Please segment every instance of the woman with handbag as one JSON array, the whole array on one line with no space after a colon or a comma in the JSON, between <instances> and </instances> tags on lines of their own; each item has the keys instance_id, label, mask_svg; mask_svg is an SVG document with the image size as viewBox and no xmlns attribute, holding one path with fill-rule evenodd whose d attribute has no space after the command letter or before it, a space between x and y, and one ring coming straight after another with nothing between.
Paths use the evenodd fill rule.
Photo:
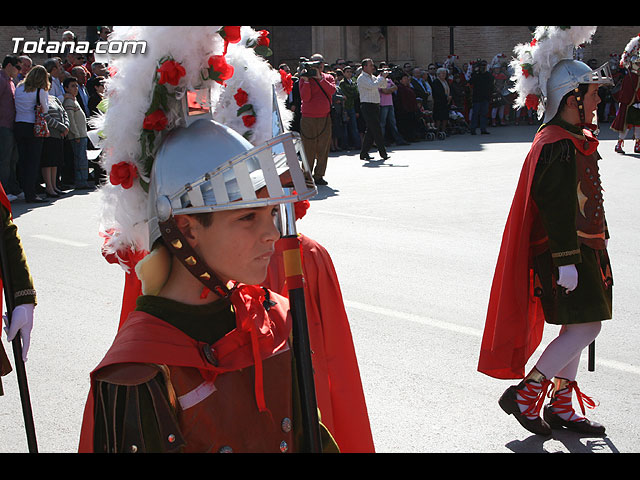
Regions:
<instances>
[{"instance_id":1,"label":"woman with handbag","mask_svg":"<svg viewBox=\"0 0 640 480\"><path fill-rule=\"evenodd\" d=\"M15 100L16 114L14 130L19 155L18 164L18 178L25 195L25 202L30 203L39 203L46 202L45 199L36 195L36 187L44 138L49 135L44 115L48 110L48 92L51 86L48 73L43 66L37 65L32 68L24 79L17 86L15 92Z\"/></svg>"}]
</instances>

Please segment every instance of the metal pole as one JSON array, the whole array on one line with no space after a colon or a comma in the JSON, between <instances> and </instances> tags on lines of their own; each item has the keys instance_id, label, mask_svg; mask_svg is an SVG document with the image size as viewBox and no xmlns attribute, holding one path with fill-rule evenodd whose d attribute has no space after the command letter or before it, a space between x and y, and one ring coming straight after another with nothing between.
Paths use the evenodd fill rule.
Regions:
<instances>
[{"instance_id":1,"label":"metal pole","mask_svg":"<svg viewBox=\"0 0 640 480\"><path fill-rule=\"evenodd\" d=\"M312 453L320 453L322 449L313 369L306 311L303 282L302 259L300 247L300 241L296 231L294 207L292 203L281 205L281 231L284 244L283 258L293 324L293 349L301 398L303 427L306 449Z\"/></svg>"}]
</instances>

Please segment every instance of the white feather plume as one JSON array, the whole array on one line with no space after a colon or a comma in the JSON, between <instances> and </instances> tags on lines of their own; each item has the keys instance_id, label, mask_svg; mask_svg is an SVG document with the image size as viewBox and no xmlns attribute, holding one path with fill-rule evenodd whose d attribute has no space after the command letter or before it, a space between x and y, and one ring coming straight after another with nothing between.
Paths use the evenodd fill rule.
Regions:
<instances>
[{"instance_id":1,"label":"white feather plume","mask_svg":"<svg viewBox=\"0 0 640 480\"><path fill-rule=\"evenodd\" d=\"M573 58L575 48L582 44L590 42L597 28L596 26L574 26L570 27L548 26L538 26L534 32L533 39L530 43L516 45L514 49L515 57L511 60L510 65L514 73L511 79L515 84L511 90L517 94L514 104L516 108L525 107L528 95L534 95L540 99L537 111L539 119L544 115L547 92L546 85L553 68L560 60ZM526 66L530 66L529 75L525 74Z\"/></svg>"},{"instance_id":2,"label":"white feather plume","mask_svg":"<svg viewBox=\"0 0 640 480\"><path fill-rule=\"evenodd\" d=\"M272 138L273 86L276 86L276 94L280 112L284 117L285 131L290 123L289 110L284 107L285 96L280 83L280 73L272 67L263 57L256 55L251 47L247 47L247 43L257 40L259 33L250 27L242 26L241 31L241 42L229 45L226 57L227 62L234 67L234 75L226 81L226 85L221 92L213 114L214 120L231 128L243 136L254 145L258 145ZM236 114L239 108L234 97L240 88L248 94L247 104L252 104L256 119L256 123L249 127L245 126L241 115Z\"/></svg>"},{"instance_id":3,"label":"white feather plume","mask_svg":"<svg viewBox=\"0 0 640 480\"><path fill-rule=\"evenodd\" d=\"M124 26L114 28L109 40L143 40L147 42L146 54L130 53L110 57L109 65L116 73L106 81L107 113L93 120L93 127L100 129L105 138L103 145L102 166L109 176L112 167L122 161L136 165L140 176L149 176L140 160L141 152L140 136L145 117L151 102L155 76L159 60L168 56L185 67L186 75L180 82L179 92L203 86L201 73L207 69L209 56L224 54L225 42L218 32L222 26ZM249 141L256 145L272 138L272 111L273 99L272 86L276 85L277 101L287 127L292 115L284 106L285 95L280 84L280 74L275 70L247 44L255 43L260 34L249 27L241 27L241 42L227 45L226 61L234 67L234 75L223 85L210 80L204 82L210 89L213 118L244 135L248 129L237 114L238 107L233 97L239 87L247 92L254 109L256 118ZM101 198L100 231L109 233L103 249L108 254L126 250L143 250L148 242L147 209L147 194L138 181L134 181L130 189L107 181L100 189ZM166 112L168 117L167 131L174 127L180 119L180 112Z\"/></svg>"},{"instance_id":4,"label":"white feather plume","mask_svg":"<svg viewBox=\"0 0 640 480\"><path fill-rule=\"evenodd\" d=\"M631 39L625 47L623 52L620 58L620 66L626 68L630 67L632 58L640 56L640 34Z\"/></svg>"}]
</instances>

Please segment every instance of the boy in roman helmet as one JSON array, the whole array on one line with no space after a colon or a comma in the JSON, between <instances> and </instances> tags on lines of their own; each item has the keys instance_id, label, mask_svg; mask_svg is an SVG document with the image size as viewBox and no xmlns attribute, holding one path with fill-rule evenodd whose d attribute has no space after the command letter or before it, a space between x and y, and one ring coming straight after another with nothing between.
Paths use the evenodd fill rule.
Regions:
<instances>
[{"instance_id":1,"label":"boy in roman helmet","mask_svg":"<svg viewBox=\"0 0 640 480\"><path fill-rule=\"evenodd\" d=\"M209 109L190 115L189 91L195 89L204 106L217 101L216 108L238 109L224 102L226 97L220 88L234 73L226 61L227 49L240 40L239 27L133 27L113 34L146 39L152 50L152 59L121 60L111 81L109 110L105 122L105 167L131 171L136 174L112 176L104 196L114 201L115 219L131 219L132 232L121 222L112 242L143 237L136 250L151 252L135 266L144 293L119 330L109 351L91 374L91 389L85 410L79 451L96 452L297 452L308 448L302 437L300 395L291 345L291 316L287 299L258 285L264 280L279 232L274 222L280 204L303 200L316 194L297 134L282 134L257 148L235 130L213 120ZM128 129L118 112L130 110L152 98L143 122L139 162L127 157ZM144 62L156 62L150 95L127 96L127 82L143 83L146 79L127 72L145 72ZM321 428L323 451L336 451L336 446L328 432ZM136 193L144 200L144 210L136 211ZM242 110L259 116L258 104ZM292 181L295 191L283 188ZM272 124L270 107L266 122Z\"/></svg>"},{"instance_id":2,"label":"boy in roman helmet","mask_svg":"<svg viewBox=\"0 0 640 480\"><path fill-rule=\"evenodd\" d=\"M600 331L602 322L612 317L612 277L607 248L608 231L603 208L602 190L598 169L598 141L592 132L596 109L600 100L597 91L599 85L610 82L607 65L595 70L572 58L573 46L589 41L596 27L537 27L532 43L517 46L514 60L516 105L536 106L545 121L538 131L523 166L505 229L493 282L478 367L479 371L497 378L523 380L505 391L499 401L500 407L533 433L547 435L556 427L585 433L604 434L605 427L584 417L584 405L592 409L596 403L580 391L576 381L581 352L592 343ZM540 342L545 323L562 326L558 337L550 343L525 377L525 366ZM551 400L540 417L540 411L549 388ZM581 413L572 406L573 393L581 407Z\"/></svg>"}]
</instances>

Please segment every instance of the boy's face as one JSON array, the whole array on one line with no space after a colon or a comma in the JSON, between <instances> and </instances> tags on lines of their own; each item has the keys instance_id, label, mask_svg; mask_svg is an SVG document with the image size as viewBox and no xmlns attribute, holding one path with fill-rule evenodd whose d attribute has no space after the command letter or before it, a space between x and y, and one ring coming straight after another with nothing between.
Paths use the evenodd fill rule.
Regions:
<instances>
[{"instance_id":1,"label":"boy's face","mask_svg":"<svg viewBox=\"0 0 640 480\"><path fill-rule=\"evenodd\" d=\"M594 123L595 118L597 110L597 107L601 100L598 94L598 84L590 84L587 92L585 96L584 101L585 123Z\"/></svg>"},{"instance_id":2,"label":"boy's face","mask_svg":"<svg viewBox=\"0 0 640 480\"><path fill-rule=\"evenodd\" d=\"M274 244L280 237L280 233L275 223L278 211L278 206L267 206L261 207L215 212L212 223L208 227L204 227L198 221L191 222L195 249L220 278L225 283L232 280L251 285L258 284L265 280L270 259L274 251Z\"/></svg>"}]
</instances>

